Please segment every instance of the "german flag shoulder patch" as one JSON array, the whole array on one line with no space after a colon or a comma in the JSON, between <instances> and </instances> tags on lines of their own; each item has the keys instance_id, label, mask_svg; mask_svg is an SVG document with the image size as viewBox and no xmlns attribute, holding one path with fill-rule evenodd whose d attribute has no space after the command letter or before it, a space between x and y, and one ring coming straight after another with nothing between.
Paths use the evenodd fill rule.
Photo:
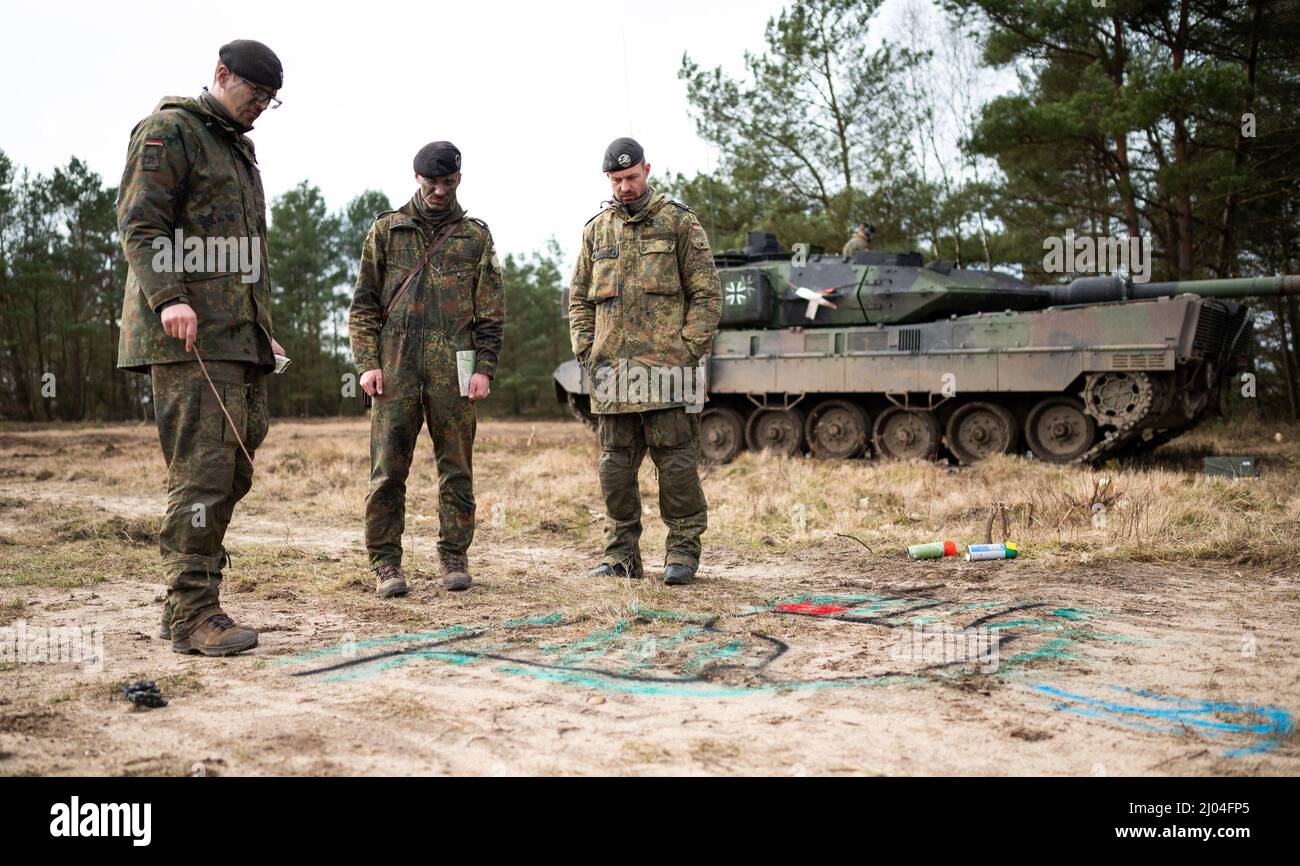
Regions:
<instances>
[{"instance_id":1,"label":"german flag shoulder patch","mask_svg":"<svg viewBox=\"0 0 1300 866\"><path fill-rule=\"evenodd\" d=\"M141 162L141 169L150 171L156 170L160 167L163 150L165 143L162 139L152 138L145 140Z\"/></svg>"}]
</instances>

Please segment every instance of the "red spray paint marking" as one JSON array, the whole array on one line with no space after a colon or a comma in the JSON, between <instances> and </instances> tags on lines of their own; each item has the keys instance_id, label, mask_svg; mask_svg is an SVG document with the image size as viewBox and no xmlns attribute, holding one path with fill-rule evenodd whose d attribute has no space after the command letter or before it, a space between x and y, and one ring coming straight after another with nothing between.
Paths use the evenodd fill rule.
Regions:
<instances>
[{"instance_id":1,"label":"red spray paint marking","mask_svg":"<svg viewBox=\"0 0 1300 866\"><path fill-rule=\"evenodd\" d=\"M806 602L802 603L781 605L775 608L776 611L823 616L846 611L850 608L827 604L815 604Z\"/></svg>"}]
</instances>

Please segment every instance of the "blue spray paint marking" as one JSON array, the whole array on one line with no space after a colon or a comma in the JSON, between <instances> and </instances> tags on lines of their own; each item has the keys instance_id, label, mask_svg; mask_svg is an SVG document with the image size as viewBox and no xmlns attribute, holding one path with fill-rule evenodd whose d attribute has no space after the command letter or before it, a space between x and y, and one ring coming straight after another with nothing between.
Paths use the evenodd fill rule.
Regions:
<instances>
[{"instance_id":1,"label":"blue spray paint marking","mask_svg":"<svg viewBox=\"0 0 1300 866\"><path fill-rule=\"evenodd\" d=\"M1038 684L1032 687L1037 691L1064 700L1053 705L1055 709L1095 718L1105 719L1143 730L1164 733L1180 733L1189 729L1212 736L1231 734L1253 735L1267 738L1249 746L1230 749L1221 753L1228 758L1271 751L1279 744L1280 738L1295 730L1289 711L1277 706L1189 700L1142 690L1111 686L1112 690L1168 706L1145 706L1119 703L1071 693L1046 684ZM1216 716L1238 717L1264 720L1257 722L1222 722Z\"/></svg>"}]
</instances>

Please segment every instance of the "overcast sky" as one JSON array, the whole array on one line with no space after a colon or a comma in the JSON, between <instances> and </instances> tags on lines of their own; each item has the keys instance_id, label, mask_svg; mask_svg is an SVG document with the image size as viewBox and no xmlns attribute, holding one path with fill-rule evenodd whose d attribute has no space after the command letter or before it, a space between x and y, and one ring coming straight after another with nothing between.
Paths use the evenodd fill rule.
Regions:
<instances>
[{"instance_id":1,"label":"overcast sky","mask_svg":"<svg viewBox=\"0 0 1300 866\"><path fill-rule=\"evenodd\" d=\"M193 95L210 82L219 45L234 38L256 38L274 48L285 66L284 107L263 114L252 133L269 199L305 180L320 187L331 210L368 188L380 189L399 205L413 193L412 158L421 145L436 138L452 140L464 153L461 201L470 213L488 221L502 253L538 250L553 234L571 255L585 223L609 192L599 164L607 142L625 133L639 138L655 173L711 169L718 157L697 137L678 70L684 51L707 68L720 64L739 74L745 49L760 50L765 22L784 5L782 0L602 0L598 2L337 2L22 2L2 1L6 38L0 61L4 111L0 115L0 146L16 164L46 173L76 154L113 186L118 182L131 128L165 95Z\"/></svg>"}]
</instances>

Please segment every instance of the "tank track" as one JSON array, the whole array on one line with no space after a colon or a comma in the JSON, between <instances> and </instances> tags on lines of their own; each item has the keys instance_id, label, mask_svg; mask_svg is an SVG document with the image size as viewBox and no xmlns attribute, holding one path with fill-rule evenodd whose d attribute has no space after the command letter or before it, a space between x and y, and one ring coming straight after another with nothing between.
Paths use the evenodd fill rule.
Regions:
<instances>
[{"instance_id":1,"label":"tank track","mask_svg":"<svg viewBox=\"0 0 1300 866\"><path fill-rule=\"evenodd\" d=\"M1217 411L1217 396L1213 391L1199 406L1185 423L1158 430L1148 439L1142 439L1143 425L1159 416L1174 397L1176 387L1167 382L1163 387L1165 393L1150 401L1144 414L1112 431L1075 461L1079 464L1096 465L1108 459L1137 457L1150 452L1196 427L1209 415Z\"/></svg>"},{"instance_id":2,"label":"tank track","mask_svg":"<svg viewBox=\"0 0 1300 866\"><path fill-rule=\"evenodd\" d=\"M1075 464L1092 465L1100 463L1122 452L1126 446L1139 442L1141 431L1138 425L1141 421L1126 423L1116 430L1108 432L1103 439L1075 460Z\"/></svg>"}]
</instances>

